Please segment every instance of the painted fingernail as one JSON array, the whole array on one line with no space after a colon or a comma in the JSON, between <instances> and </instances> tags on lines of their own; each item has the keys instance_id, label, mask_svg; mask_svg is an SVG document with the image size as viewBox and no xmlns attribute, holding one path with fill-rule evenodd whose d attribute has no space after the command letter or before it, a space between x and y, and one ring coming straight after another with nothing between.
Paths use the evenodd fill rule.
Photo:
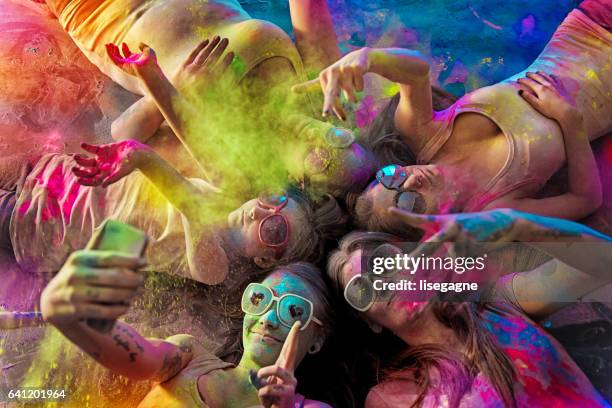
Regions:
<instances>
[{"instance_id":1,"label":"painted fingernail","mask_svg":"<svg viewBox=\"0 0 612 408\"><path fill-rule=\"evenodd\" d=\"M519 90L518 93L518 94L522 96L522 95L524 91L523 90Z\"/></svg>"}]
</instances>

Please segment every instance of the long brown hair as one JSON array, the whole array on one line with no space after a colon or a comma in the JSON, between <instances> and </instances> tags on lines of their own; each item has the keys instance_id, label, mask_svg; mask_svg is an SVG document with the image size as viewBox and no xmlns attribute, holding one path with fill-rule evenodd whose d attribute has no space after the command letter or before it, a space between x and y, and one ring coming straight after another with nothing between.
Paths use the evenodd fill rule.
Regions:
<instances>
[{"instance_id":1,"label":"long brown hair","mask_svg":"<svg viewBox=\"0 0 612 408\"><path fill-rule=\"evenodd\" d=\"M416 156L402 138L400 133L395 126L395 115L400 99L400 94L396 93L389 101L377 116L375 120L369 125L359 138L359 142L375 156L378 166L381 167L390 164L397 164L406 166L416 164ZM432 90L432 95L433 109L436 111L444 110L453 104L459 98L433 85Z\"/></svg>"},{"instance_id":2,"label":"long brown hair","mask_svg":"<svg viewBox=\"0 0 612 408\"><path fill-rule=\"evenodd\" d=\"M444 347L430 344L405 349L385 364L382 379L401 379L408 370L412 375L411 381L414 381L419 389L419 394L412 407L420 406L432 386L430 374L436 370L445 381L451 407L458 407L462 397L469 390L476 375L480 372L490 381L506 406L515 407L514 385L516 374L511 360L503 351L492 334L486 329L483 314L486 310L495 310L492 305L485 303L460 303L439 302L428 304L438 321L453 331L466 350L463 355ZM343 297L342 270L353 252L369 244L379 245L385 243L399 242L401 240L393 235L376 232L352 232L343 238L337 250L329 258L327 271L332 282L332 286L339 297Z\"/></svg>"},{"instance_id":3,"label":"long brown hair","mask_svg":"<svg viewBox=\"0 0 612 408\"><path fill-rule=\"evenodd\" d=\"M307 227L300 230L295 244L289 247L281 262L286 263L304 261L318 263L323 257L325 250L326 243L330 240L338 239L345 233L348 222L348 215L343 211L334 197L328 194L323 195L316 202L306 194L297 188L291 188L287 193L288 197L292 198L298 204L305 214L307 222L305 224Z\"/></svg>"}]
</instances>

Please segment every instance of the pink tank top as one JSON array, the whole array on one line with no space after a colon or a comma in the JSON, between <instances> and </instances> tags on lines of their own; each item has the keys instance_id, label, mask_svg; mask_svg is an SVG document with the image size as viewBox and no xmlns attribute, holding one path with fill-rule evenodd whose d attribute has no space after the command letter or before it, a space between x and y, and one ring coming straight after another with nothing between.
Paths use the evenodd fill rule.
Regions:
<instances>
[{"instance_id":1,"label":"pink tank top","mask_svg":"<svg viewBox=\"0 0 612 408\"><path fill-rule=\"evenodd\" d=\"M612 131L612 72L609 68L612 61L612 34L578 10L574 10L567 16L537 59L524 71L497 84L479 89L467 94L445 111L437 112L435 116L439 129L428 141L416 159L419 164L429 164L451 135L455 118L461 113L471 112L485 115L498 126L506 137L509 148L507 157L500 164L500 169L481 192L476 193L464 211L479 211L495 200L517 189L532 184L541 187L566 162L566 156L563 135L557 122L541 115L519 96L513 83L528 71L534 72L540 70L553 74L562 81L568 92L574 97L577 107L584 117L585 130L591 140ZM487 152L474 152L474 160L478 160L478 156Z\"/></svg>"}]
</instances>

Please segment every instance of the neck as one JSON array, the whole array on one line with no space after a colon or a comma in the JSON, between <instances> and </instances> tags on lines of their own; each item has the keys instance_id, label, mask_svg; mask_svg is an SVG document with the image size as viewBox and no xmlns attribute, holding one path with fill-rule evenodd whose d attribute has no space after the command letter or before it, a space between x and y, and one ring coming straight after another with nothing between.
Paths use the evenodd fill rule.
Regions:
<instances>
[{"instance_id":1,"label":"neck","mask_svg":"<svg viewBox=\"0 0 612 408\"><path fill-rule=\"evenodd\" d=\"M410 322L403 328L395 333L399 337L407 344L414 347L429 344L437 345L452 349L456 351L463 351L463 346L453 331L449 328L443 325L435 316L431 308L427 307L421 316L415 320Z\"/></svg>"},{"instance_id":2,"label":"neck","mask_svg":"<svg viewBox=\"0 0 612 408\"><path fill-rule=\"evenodd\" d=\"M257 372L261 367L258 363L255 362L245 354L243 354L240 361L236 367L237 369L246 371L253 370Z\"/></svg>"}]
</instances>

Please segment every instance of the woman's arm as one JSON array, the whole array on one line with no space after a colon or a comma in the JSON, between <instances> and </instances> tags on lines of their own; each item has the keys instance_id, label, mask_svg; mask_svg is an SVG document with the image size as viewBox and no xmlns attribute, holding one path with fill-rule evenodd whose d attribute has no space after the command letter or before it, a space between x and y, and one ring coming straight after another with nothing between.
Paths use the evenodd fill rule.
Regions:
<instances>
[{"instance_id":1,"label":"woman's arm","mask_svg":"<svg viewBox=\"0 0 612 408\"><path fill-rule=\"evenodd\" d=\"M150 98L154 103L163 117L190 154L200 164L206 161L206 149L200 134L195 134L189 125L189 120L203 121L207 119L204 112L197 111L187 99L179 92L162 71L158 64L154 50L141 43L141 53L137 54L132 53L127 46L123 44L123 56L115 45L109 43L107 47L110 58L123 69L141 78ZM221 56L227 47L229 40L216 37L211 41L206 40L199 44L192 52L174 75L173 80L179 87L187 93L201 95L214 84L228 68L233 58L233 52L227 53L221 61ZM151 105L145 105L148 110L152 109Z\"/></svg>"},{"instance_id":2,"label":"woman's arm","mask_svg":"<svg viewBox=\"0 0 612 408\"><path fill-rule=\"evenodd\" d=\"M575 268L557 259L554 259L532 270L515 274L510 282L514 300L526 314L534 318L539 319L551 314L564 307L569 303L580 301L582 297L612 282L612 277L599 277L587 271Z\"/></svg>"},{"instance_id":3,"label":"woman's arm","mask_svg":"<svg viewBox=\"0 0 612 408\"><path fill-rule=\"evenodd\" d=\"M94 156L93 158L76 155L75 159L79 165L72 171L77 175L79 184L91 186L101 185L105 187L132 173L136 169L140 170L155 187L186 219L184 223L186 251L190 278L206 284L218 284L226 278L229 268L227 257L212 227L215 223L211 216L217 211L206 211L214 204L209 204L211 197L182 175L148 146L136 141L130 140L99 146L83 144L83 148Z\"/></svg>"},{"instance_id":4,"label":"woman's arm","mask_svg":"<svg viewBox=\"0 0 612 408\"><path fill-rule=\"evenodd\" d=\"M433 111L429 63L416 51L397 48L374 49L371 54L371 66L370 71L382 76L400 85L400 100L395 113L395 124L408 145L416 152L420 151L426 141L423 137L424 130L433 121Z\"/></svg>"},{"instance_id":5,"label":"woman's arm","mask_svg":"<svg viewBox=\"0 0 612 408\"><path fill-rule=\"evenodd\" d=\"M612 262L612 238L577 223L561 219L557 219L506 209L500 209L478 213L472 213L441 215L422 215L409 213L398 209L390 209L400 222L425 230L430 236L426 244L416 249L414 253L435 251L441 242L501 242L520 241L539 248L556 259L528 272L516 274L512 282L512 291L518 303L525 312L534 316L541 316L562 307L564 303L574 301L594 290L612 281L610 266Z\"/></svg>"},{"instance_id":6,"label":"woman's arm","mask_svg":"<svg viewBox=\"0 0 612 408\"><path fill-rule=\"evenodd\" d=\"M557 121L561 128L564 139L568 170L568 192L558 196L541 199L533 199L529 198L521 199L499 200L495 202L494 206L512 207L519 210L557 218L580 219L588 215L601 206L602 202L602 189L600 177L595 158L590 143L583 126L583 120L565 91L560 81L542 72L527 74L528 78L519 79L522 88L520 93L534 108L544 115Z\"/></svg>"},{"instance_id":7,"label":"woman's arm","mask_svg":"<svg viewBox=\"0 0 612 408\"><path fill-rule=\"evenodd\" d=\"M132 105L111 124L111 134L114 140L119 141L133 139L145 143L155 134L163 122L164 118L154 100L149 96L144 96Z\"/></svg>"},{"instance_id":8,"label":"woman's arm","mask_svg":"<svg viewBox=\"0 0 612 408\"><path fill-rule=\"evenodd\" d=\"M400 88L400 100L395 116L395 123L405 140L414 151L418 152L422 147L425 141L423 137L426 127L432 123L434 117L433 113L429 63L417 52L400 48L372 49L366 47L352 52L346 55L338 61L321 72L318 79L297 85L292 88L295 92L307 92L319 87L323 89L324 96L323 117L333 111L342 121L345 115L340 102L340 92L342 91L347 99L352 102L356 101L356 91L362 91L364 86L364 74L369 73L375 73L399 84Z\"/></svg>"},{"instance_id":9,"label":"woman's arm","mask_svg":"<svg viewBox=\"0 0 612 408\"><path fill-rule=\"evenodd\" d=\"M289 4L291 19L296 41L296 45L301 56L308 74L315 72L317 73L325 67L331 65L341 57L340 49L337 44L337 38L334 29L331 15L328 7L327 0L290 0Z\"/></svg>"},{"instance_id":10,"label":"woman's arm","mask_svg":"<svg viewBox=\"0 0 612 408\"><path fill-rule=\"evenodd\" d=\"M41 293L41 310L46 321L52 324L70 340L102 365L115 372L136 380L151 380L162 382L174 377L192 358L191 350L165 341L144 339L136 330L123 322L116 322L112 330L106 334L90 328L84 320L89 319L114 320L127 312L130 302L143 282L143 276L136 273L137 269L145 265L144 259L111 251L82 250L74 252Z\"/></svg>"}]
</instances>

